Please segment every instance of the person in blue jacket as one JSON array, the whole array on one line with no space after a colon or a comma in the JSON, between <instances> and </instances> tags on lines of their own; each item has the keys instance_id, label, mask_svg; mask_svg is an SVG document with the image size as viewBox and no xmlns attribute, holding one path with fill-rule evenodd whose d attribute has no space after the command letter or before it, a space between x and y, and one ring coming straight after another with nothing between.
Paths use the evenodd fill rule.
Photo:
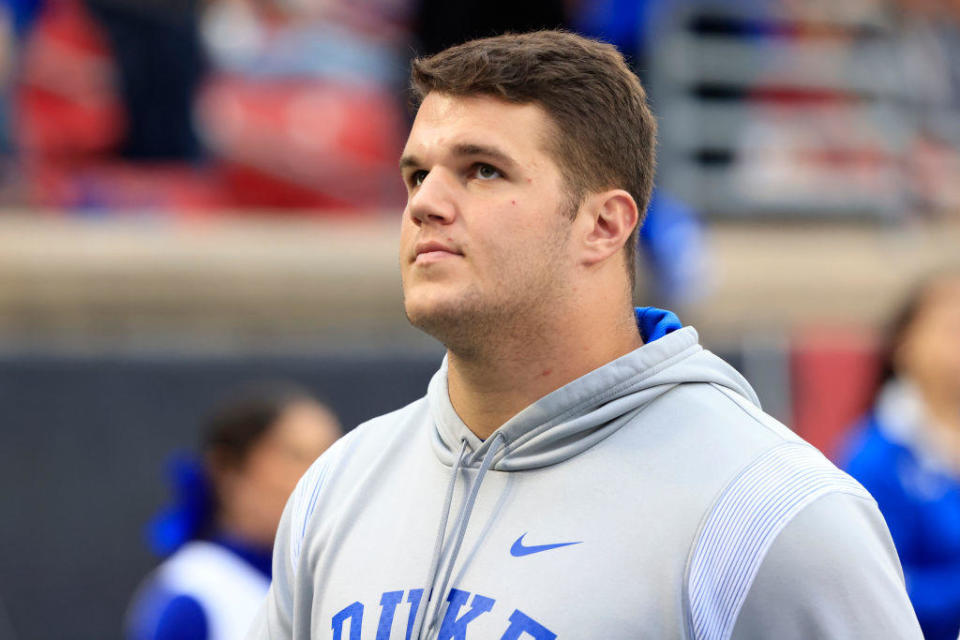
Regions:
<instances>
[{"instance_id":1,"label":"person in blue jacket","mask_svg":"<svg viewBox=\"0 0 960 640\"><path fill-rule=\"evenodd\" d=\"M888 525L903 566L907 589L927 640L956 639L960 630L960 270L938 274L915 289L893 322L883 360L883 368L874 404L848 443L846 470L864 485L875 498Z\"/></svg>"},{"instance_id":2,"label":"person in blue jacket","mask_svg":"<svg viewBox=\"0 0 960 640\"><path fill-rule=\"evenodd\" d=\"M243 638L258 606L267 593L271 575L272 542L287 498L305 469L342 433L335 415L304 391L288 384L261 384L244 389L211 415L202 446L202 459L182 455L171 460L171 473L176 495L174 504L160 512L148 529L152 551L168 558L147 577L135 594L126 618L126 640L237 640Z\"/></svg>"}]
</instances>

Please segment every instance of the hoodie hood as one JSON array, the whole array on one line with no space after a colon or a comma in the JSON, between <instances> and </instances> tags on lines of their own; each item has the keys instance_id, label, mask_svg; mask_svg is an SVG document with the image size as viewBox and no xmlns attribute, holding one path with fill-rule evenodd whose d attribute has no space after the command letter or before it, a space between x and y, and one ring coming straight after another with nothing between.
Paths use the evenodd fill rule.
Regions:
<instances>
[{"instance_id":1,"label":"hoodie hood","mask_svg":"<svg viewBox=\"0 0 960 640\"><path fill-rule=\"evenodd\" d=\"M524 409L504 424L486 441L481 440L463 423L450 402L447 381L448 364L446 357L429 384L427 397L436 428L433 434L433 450L444 465L453 466L465 444L464 466L478 466L492 445L499 449L493 456L490 468L501 471L516 471L537 468L559 463L581 453L615 432L651 402L680 384L693 383L714 384L731 390L759 407L755 392L738 372L718 357L700 346L694 327L683 327L673 313L650 307L636 309L637 324L645 345L559 388Z\"/></svg>"}]
</instances>

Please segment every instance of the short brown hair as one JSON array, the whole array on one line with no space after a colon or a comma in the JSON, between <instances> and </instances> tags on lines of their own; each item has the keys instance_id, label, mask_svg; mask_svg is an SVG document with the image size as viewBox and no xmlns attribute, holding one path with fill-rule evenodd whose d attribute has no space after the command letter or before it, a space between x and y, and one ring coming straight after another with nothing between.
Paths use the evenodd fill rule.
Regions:
<instances>
[{"instance_id":1,"label":"short brown hair","mask_svg":"<svg viewBox=\"0 0 960 640\"><path fill-rule=\"evenodd\" d=\"M629 192L637 204L640 218L625 247L627 266L632 284L634 280L637 235L651 196L655 166L656 122L647 104L645 92L639 80L614 46L564 31L546 30L519 34L508 34L466 42L431 56L413 60L411 72L411 106L416 110L429 92L457 95L489 95L514 103L535 103L545 109L556 125L556 133L550 145L574 203L579 204L586 192L620 187Z\"/></svg>"}]
</instances>

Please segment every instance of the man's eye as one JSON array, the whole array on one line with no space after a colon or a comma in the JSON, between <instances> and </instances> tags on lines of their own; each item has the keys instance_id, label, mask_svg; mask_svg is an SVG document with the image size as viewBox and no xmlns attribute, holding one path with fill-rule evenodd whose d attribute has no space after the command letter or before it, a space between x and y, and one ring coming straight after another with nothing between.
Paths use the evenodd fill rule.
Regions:
<instances>
[{"instance_id":1,"label":"man's eye","mask_svg":"<svg viewBox=\"0 0 960 640\"><path fill-rule=\"evenodd\" d=\"M412 186L421 186L427 175L427 171L423 170L419 170L412 173L409 179Z\"/></svg>"},{"instance_id":2,"label":"man's eye","mask_svg":"<svg viewBox=\"0 0 960 640\"><path fill-rule=\"evenodd\" d=\"M484 180L490 180L496 178L501 177L500 171L491 165L482 163L477 165L475 169L477 177Z\"/></svg>"}]
</instances>

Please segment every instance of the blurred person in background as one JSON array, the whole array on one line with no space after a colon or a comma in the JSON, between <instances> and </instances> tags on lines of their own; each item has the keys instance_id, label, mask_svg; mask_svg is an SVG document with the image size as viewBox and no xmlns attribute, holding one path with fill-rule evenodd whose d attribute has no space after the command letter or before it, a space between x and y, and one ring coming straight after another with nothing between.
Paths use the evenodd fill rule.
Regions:
<instances>
[{"instance_id":1,"label":"blurred person in background","mask_svg":"<svg viewBox=\"0 0 960 640\"><path fill-rule=\"evenodd\" d=\"M933 276L915 289L894 319L883 356L880 382L872 407L848 445L846 469L867 488L876 499L891 532L903 566L907 589L927 640L955 639L960 629L960 269Z\"/></svg>"},{"instance_id":2,"label":"blurred person in background","mask_svg":"<svg viewBox=\"0 0 960 640\"><path fill-rule=\"evenodd\" d=\"M131 640L229 640L242 638L269 586L271 571L271 547L285 502L296 483L311 463L342 434L339 423L333 413L303 390L291 385L271 383L245 388L211 415L202 444L202 461L181 457L171 464L177 502L162 512L149 527L152 550L162 555L173 554L151 573L135 594L126 623L126 639Z\"/></svg>"}]
</instances>

